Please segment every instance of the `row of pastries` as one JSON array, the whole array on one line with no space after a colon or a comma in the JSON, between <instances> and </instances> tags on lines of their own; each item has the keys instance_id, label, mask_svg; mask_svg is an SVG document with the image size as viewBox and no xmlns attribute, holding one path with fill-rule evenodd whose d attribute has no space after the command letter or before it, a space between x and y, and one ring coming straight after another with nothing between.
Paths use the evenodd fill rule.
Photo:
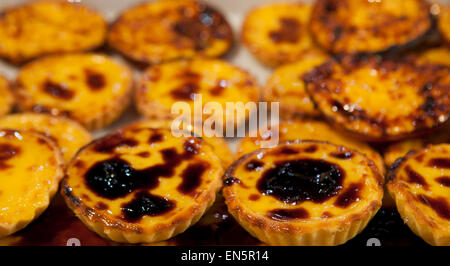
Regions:
<instances>
[{"instance_id":1,"label":"row of pastries","mask_svg":"<svg viewBox=\"0 0 450 266\"><path fill-rule=\"evenodd\" d=\"M83 5L59 1L36 1L6 9L0 19L0 57L20 69L14 81L0 80L0 184L0 238L12 235L27 226L44 211L59 188L68 206L87 227L101 236L117 242L134 243L153 243L167 240L184 232L201 218L222 193L230 213L242 227L258 240L270 245L337 245L345 243L363 230L383 205L395 205L406 224L430 245L450 245L450 148L449 142L450 92L450 8L420 0L386 1L349 0L317 0L313 4L299 3L268 4L254 7L245 18L237 41L224 14L210 5L191 0L161 0L137 5L126 10L109 26L97 11ZM224 138L203 135L197 124L189 128L191 134L175 137L170 128L175 115L170 112L173 104L182 100L193 108L196 93L202 95L203 104L214 101L225 108L227 102L280 102L279 145L262 150L259 145L272 136L261 134L244 137L233 154ZM251 73L222 59L238 40L262 63L274 69L265 86L260 86ZM93 140L90 131L108 128L132 104L143 118L108 132L106 136ZM246 122L248 114L222 113L225 122L238 126ZM101 51L107 48L127 58L120 61ZM137 62L146 66L137 79L132 71Z\"/></svg>"}]
</instances>

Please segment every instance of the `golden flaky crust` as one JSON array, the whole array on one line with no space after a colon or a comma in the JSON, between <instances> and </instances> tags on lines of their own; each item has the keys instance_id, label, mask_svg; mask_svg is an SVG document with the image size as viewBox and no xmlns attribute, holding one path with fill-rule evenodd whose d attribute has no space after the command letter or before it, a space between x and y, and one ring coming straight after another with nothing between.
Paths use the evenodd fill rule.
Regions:
<instances>
[{"instance_id":1,"label":"golden flaky crust","mask_svg":"<svg viewBox=\"0 0 450 266\"><path fill-rule=\"evenodd\" d=\"M13 94L10 89L9 81L4 77L0 75L0 116L6 115L6 114L10 112L15 102Z\"/></svg>"},{"instance_id":2,"label":"golden flaky crust","mask_svg":"<svg viewBox=\"0 0 450 266\"><path fill-rule=\"evenodd\" d=\"M422 64L411 58L383 58L379 56L346 56L329 61L303 76L306 83L306 88L317 107L326 118L340 128L368 141L389 141L402 139L427 132L438 127L446 122L450 115L450 69L443 66L431 64Z\"/></svg>"},{"instance_id":3,"label":"golden flaky crust","mask_svg":"<svg viewBox=\"0 0 450 266\"><path fill-rule=\"evenodd\" d=\"M353 0L318 0L315 4L311 16L310 29L316 41L325 49L335 54L346 53L366 53L381 52L393 49L403 48L408 45L418 41L430 31L433 25L428 3L423 0L381 1Z\"/></svg>"},{"instance_id":4,"label":"golden flaky crust","mask_svg":"<svg viewBox=\"0 0 450 266\"><path fill-rule=\"evenodd\" d=\"M405 222L415 234L419 236L431 245L450 245L450 203L448 197L450 187L449 168L450 158L448 155L450 151L450 144L440 144L438 145L431 145L419 150L410 152L404 157L397 160L392 166L388 177L390 180L387 186L390 194L395 200L398 211Z\"/></svg>"},{"instance_id":5,"label":"golden flaky crust","mask_svg":"<svg viewBox=\"0 0 450 266\"><path fill-rule=\"evenodd\" d=\"M383 196L382 179L374 164L363 155L355 151L324 142L314 141L292 141L283 143L271 149L259 150L240 158L228 169L224 177L224 185L223 192L229 211L244 228L255 237L264 242L273 245L341 245L362 231L381 205L381 200ZM261 180L266 177L268 172L277 167L272 164L272 160L277 164L286 160L290 160L290 164L295 164L295 160L315 160L316 158L337 164L345 170L347 180L343 185L344 192L335 194L331 197L316 203L309 200L293 203L288 201L274 198L270 195L260 192ZM358 164L364 177L357 175L349 176L349 157L343 165L343 158L335 160L326 154L331 151L337 151L353 155L350 160ZM351 182L361 182L362 178L365 185L357 189L359 194L356 201L350 200L344 200L345 206L337 207L339 199L349 187ZM298 217L289 217L289 210L300 211ZM244 176L245 171L253 171L254 175ZM283 210L276 215L273 215L273 207L276 211ZM271 155L277 158L268 159ZM298 156L294 151L299 150ZM347 209L348 205L353 207Z\"/></svg>"},{"instance_id":6,"label":"golden flaky crust","mask_svg":"<svg viewBox=\"0 0 450 266\"><path fill-rule=\"evenodd\" d=\"M170 0L140 4L124 12L112 25L108 37L109 45L134 61L152 64L183 58L191 58L199 56L216 57L223 55L229 50L233 42L233 34L230 26L221 13L206 4L190 0L175 1Z\"/></svg>"},{"instance_id":7,"label":"golden flaky crust","mask_svg":"<svg viewBox=\"0 0 450 266\"><path fill-rule=\"evenodd\" d=\"M447 43L447 45L450 45L450 5L446 6L441 6L440 8L440 12L438 16L438 27L441 34L444 38Z\"/></svg>"},{"instance_id":8,"label":"golden flaky crust","mask_svg":"<svg viewBox=\"0 0 450 266\"><path fill-rule=\"evenodd\" d=\"M103 237L119 242L138 243L163 241L185 231L188 227L197 222L209 206L214 202L216 193L220 189L223 170L218 157L213 153L212 148L200 139L193 137L174 138L168 129L131 129L120 131L88 144L77 154L67 168L67 174L61 185L61 191L68 205L83 222L88 227ZM116 179L119 187L110 186L98 187L107 179ZM106 173L96 171L100 165ZM120 171L125 171L127 176L122 176ZM189 183L198 178L198 182ZM109 175L116 171L117 175ZM179 148L183 149L181 154Z\"/></svg>"},{"instance_id":9,"label":"golden flaky crust","mask_svg":"<svg viewBox=\"0 0 450 266\"><path fill-rule=\"evenodd\" d=\"M279 3L277 4L268 4L251 10L247 15L244 21L241 36L241 40L254 55L263 63L270 66L276 66L287 63L295 62L311 55L324 55L324 52L314 43L308 28L311 10L311 5L300 3Z\"/></svg>"},{"instance_id":10,"label":"golden flaky crust","mask_svg":"<svg viewBox=\"0 0 450 266\"><path fill-rule=\"evenodd\" d=\"M107 25L103 18L97 13L78 3L69 3L65 1L50 1L36 1L7 9L3 11L0 17L0 56L16 64L23 63L31 59L46 55L58 53L79 52L91 50L102 45L106 37L106 31Z\"/></svg>"},{"instance_id":11,"label":"golden flaky crust","mask_svg":"<svg viewBox=\"0 0 450 266\"><path fill-rule=\"evenodd\" d=\"M22 111L26 111L56 115L66 116L79 122L91 130L101 128L111 123L120 116L130 103L133 84L133 78L131 70L124 64L120 63L105 55L92 53L86 54L71 54L51 56L36 60L24 66L19 73L14 86L14 92L17 98L18 106Z\"/></svg>"},{"instance_id":12,"label":"golden flaky crust","mask_svg":"<svg viewBox=\"0 0 450 266\"><path fill-rule=\"evenodd\" d=\"M0 197L0 237L10 235L24 228L46 210L51 200L58 189L60 180L64 177L64 161L60 149L53 141L42 134L30 131L21 131L6 129L0 129L0 140L2 148L2 165L0 175L1 183L0 190L4 191ZM41 167L41 171L36 171L35 167ZM22 162L26 165L15 165ZM14 140L15 141L5 141L5 139ZM49 159L44 156L50 155ZM24 145L17 145L22 142ZM14 149L14 153L13 151L7 149ZM34 146L36 143L38 147Z\"/></svg>"}]
</instances>

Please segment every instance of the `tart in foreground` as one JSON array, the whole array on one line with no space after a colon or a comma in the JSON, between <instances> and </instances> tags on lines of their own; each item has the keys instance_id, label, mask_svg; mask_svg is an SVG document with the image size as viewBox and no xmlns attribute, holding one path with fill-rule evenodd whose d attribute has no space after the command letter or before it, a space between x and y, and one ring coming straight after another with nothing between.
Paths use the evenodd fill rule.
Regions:
<instances>
[{"instance_id":1,"label":"tart in foreground","mask_svg":"<svg viewBox=\"0 0 450 266\"><path fill-rule=\"evenodd\" d=\"M7 79L0 75L0 116L2 116L10 112L13 106L14 102L14 97L10 89L9 83Z\"/></svg>"},{"instance_id":2,"label":"tart in foreground","mask_svg":"<svg viewBox=\"0 0 450 266\"><path fill-rule=\"evenodd\" d=\"M11 129L36 131L43 134L54 141L60 149L63 155L65 162L69 162L78 150L92 140L91 134L82 126L78 123L67 118L45 114L25 113L19 113L17 114L13 114L0 118L0 128L6 128Z\"/></svg>"},{"instance_id":3,"label":"tart in foreground","mask_svg":"<svg viewBox=\"0 0 450 266\"><path fill-rule=\"evenodd\" d=\"M450 144L442 144L438 145L431 145L417 151L409 153L406 157L398 160L391 169L389 178L390 180L387 186L391 195L395 200L399 212L405 222L415 234L419 236L431 245L450 245L450 200L449 196L450 192Z\"/></svg>"},{"instance_id":4,"label":"tart in foreground","mask_svg":"<svg viewBox=\"0 0 450 266\"><path fill-rule=\"evenodd\" d=\"M190 226L198 221L208 207L214 202L216 193L220 189L223 170L221 163L211 147L199 138L191 137L174 138L170 130L145 128L120 131L95 141L83 148L74 158L67 168L66 175L62 183L61 190L67 204L81 220L86 225L101 236L120 242L138 243L163 241L183 232Z\"/></svg>"},{"instance_id":5,"label":"tart in foreground","mask_svg":"<svg viewBox=\"0 0 450 266\"><path fill-rule=\"evenodd\" d=\"M383 159L380 154L365 143L354 139L333 129L330 125L322 121L315 119L308 119L307 118L295 120L282 122L277 125L279 130L279 141L281 142L299 140L311 140L324 141L357 150L365 155L374 162L382 176L386 173ZM236 158L238 158L246 154L248 154L261 148L262 141L266 141L272 138L270 128L267 134L262 133L257 133L256 137L247 136L241 140L237 147Z\"/></svg>"},{"instance_id":6,"label":"tart in foreground","mask_svg":"<svg viewBox=\"0 0 450 266\"><path fill-rule=\"evenodd\" d=\"M230 26L222 14L209 5L190 0L175 1L171 0L154 1L138 5L125 11L112 25L108 35L108 41L111 46L132 60L149 64L154 64L179 59L186 59L200 56L205 57L219 57L229 50L233 42L233 34Z\"/></svg>"},{"instance_id":7,"label":"tart in foreground","mask_svg":"<svg viewBox=\"0 0 450 266\"><path fill-rule=\"evenodd\" d=\"M54 115L66 116L79 122L91 130L100 128L110 124L119 116L128 105L131 99L131 92L133 83L132 74L128 67L115 61L106 55L96 54L70 54L66 55L51 56L34 61L24 66L19 73L14 91L17 95L18 105L21 110L39 113L48 113Z\"/></svg>"},{"instance_id":8,"label":"tart in foreground","mask_svg":"<svg viewBox=\"0 0 450 266\"><path fill-rule=\"evenodd\" d=\"M447 121L450 115L450 69L440 65L420 63L412 57L400 58L373 56L344 56L325 63L303 76L306 83L306 88L317 107L325 117L337 127L351 133L355 136L370 141L391 141L398 140L429 132L442 125Z\"/></svg>"},{"instance_id":9,"label":"tart in foreground","mask_svg":"<svg viewBox=\"0 0 450 266\"><path fill-rule=\"evenodd\" d=\"M311 10L311 5L300 3L280 3L265 5L252 10L246 17L243 26L241 36L242 41L255 56L262 62L270 66L274 66L297 61L312 54L320 55L325 54L315 44L309 31L308 26Z\"/></svg>"},{"instance_id":10,"label":"tart in foreground","mask_svg":"<svg viewBox=\"0 0 450 266\"><path fill-rule=\"evenodd\" d=\"M320 112L316 110L315 106L307 92L301 76L328 60L328 56L322 55L310 55L297 62L281 66L275 70L267 82L262 92L262 98L268 102L279 102L280 116L285 119L289 119L297 117L306 116L315 117L320 115Z\"/></svg>"},{"instance_id":11,"label":"tart in foreground","mask_svg":"<svg viewBox=\"0 0 450 266\"><path fill-rule=\"evenodd\" d=\"M224 131L227 122L234 126L241 124L248 118L249 112L238 112L236 108L227 108L227 103L235 103L240 102L244 104L251 103L257 103L259 99L259 87L255 79L247 72L222 60L214 59L196 59L192 60L182 60L149 67L143 75L137 87L135 97L137 108L145 117L152 119L172 119L181 117L195 124L195 115L202 115L205 123L208 117L217 121L221 119L224 123L214 123L218 126L222 126ZM201 96L201 107L200 114L194 107L195 95ZM206 114L206 105L210 106L210 113ZM217 112L217 107L221 108L221 112ZM179 102L183 105L173 105ZM187 106L189 112L184 111ZM176 112L173 114L174 106Z\"/></svg>"},{"instance_id":12,"label":"tart in foreground","mask_svg":"<svg viewBox=\"0 0 450 266\"><path fill-rule=\"evenodd\" d=\"M314 38L318 44L328 51L335 54L346 54L369 53L383 52L394 48L398 49L413 45L420 40L432 29L433 25L428 3L423 0L379 1L355 0L318 0L315 4L311 16L310 29Z\"/></svg>"},{"instance_id":13,"label":"tart in foreground","mask_svg":"<svg viewBox=\"0 0 450 266\"><path fill-rule=\"evenodd\" d=\"M97 13L78 3L69 3L65 1L35 1L22 5L6 9L0 19L0 57L3 57L12 62L18 64L45 55L59 53L88 51L102 45L106 37L106 31L107 25L103 18Z\"/></svg>"},{"instance_id":14,"label":"tart in foreground","mask_svg":"<svg viewBox=\"0 0 450 266\"><path fill-rule=\"evenodd\" d=\"M233 155L227 143L223 137L210 136L206 136L200 127L196 127L188 126L188 130L191 131L194 136L199 137L207 143L213 148L214 152L219 158L222 162L222 164L224 169L228 168L233 162ZM118 130L126 130L136 128L159 128L172 129L173 120L157 120L146 119L131 123ZM174 129L177 130L182 130L182 127Z\"/></svg>"},{"instance_id":15,"label":"tart in foreground","mask_svg":"<svg viewBox=\"0 0 450 266\"><path fill-rule=\"evenodd\" d=\"M1 129L0 132L0 237L6 236L12 234L25 227L42 213L48 206L51 199L57 190L60 181L63 177L63 159L58 147L49 139L43 135L29 131L20 131Z\"/></svg>"},{"instance_id":16,"label":"tart in foreground","mask_svg":"<svg viewBox=\"0 0 450 266\"><path fill-rule=\"evenodd\" d=\"M281 144L273 148L256 151L240 159L229 168L225 174L223 192L229 211L235 218L251 235L268 244L275 245L341 245L361 232L380 207L383 195L382 180L372 161L356 151L323 142L309 141L296 141Z\"/></svg>"}]
</instances>

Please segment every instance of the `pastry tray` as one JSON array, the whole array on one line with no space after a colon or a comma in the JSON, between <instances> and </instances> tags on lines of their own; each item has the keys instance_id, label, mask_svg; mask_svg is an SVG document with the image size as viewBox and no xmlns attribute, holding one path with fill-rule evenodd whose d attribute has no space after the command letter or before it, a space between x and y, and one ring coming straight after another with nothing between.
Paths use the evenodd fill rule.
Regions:
<instances>
[{"instance_id":1,"label":"pastry tray","mask_svg":"<svg viewBox=\"0 0 450 266\"><path fill-rule=\"evenodd\" d=\"M62 246L69 245L121 245L105 239L88 229L66 206L61 196L57 194L48 208L38 219L21 231L9 237L0 240L0 245L43 245ZM187 245L191 246L206 245L264 245L252 237L242 228L236 222L227 211L223 198L220 194L214 205L197 224L178 236L165 242L158 243L154 245ZM414 235L404 223L395 209L381 209L362 233L344 245L353 246L379 245L386 246L408 246L427 245L420 238ZM219 9L227 18L233 29L238 41L242 22L246 13L254 7L267 3L280 2L275 0L203 0ZM240 43L236 42L233 49L224 59L247 70L256 77L260 84L264 84L272 70L261 65ZM141 0L68 0L72 2L81 2L101 12L108 21L113 21L118 14L127 8L143 1ZM112 130L125 124L139 119L139 115L132 106L113 125L106 129L93 132L94 137L100 137ZM0 73L13 81L18 69L0 60ZM27 1L21 0L0 0L0 10L8 6L20 4ZM230 148L235 149L238 139L229 139ZM119 61L125 60L117 54L104 50ZM136 79L140 76L142 69L134 68ZM282 2L295 2L293 1L285 0ZM441 2L450 2L447 0L441 0Z\"/></svg>"}]
</instances>

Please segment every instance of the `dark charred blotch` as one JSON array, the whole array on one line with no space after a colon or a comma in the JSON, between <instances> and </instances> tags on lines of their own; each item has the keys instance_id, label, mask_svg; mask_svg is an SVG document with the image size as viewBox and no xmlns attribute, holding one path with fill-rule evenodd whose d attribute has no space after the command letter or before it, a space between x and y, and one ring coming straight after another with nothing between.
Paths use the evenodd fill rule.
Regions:
<instances>
[{"instance_id":1,"label":"dark charred blotch","mask_svg":"<svg viewBox=\"0 0 450 266\"><path fill-rule=\"evenodd\" d=\"M43 91L47 93L53 97L61 99L68 100L72 99L75 93L75 92L59 84L53 82L49 80L47 80L47 82L46 80L42 86L43 90Z\"/></svg>"},{"instance_id":2,"label":"dark charred blotch","mask_svg":"<svg viewBox=\"0 0 450 266\"><path fill-rule=\"evenodd\" d=\"M98 202L95 206L96 209L101 210L105 210L109 208L108 205L102 202Z\"/></svg>"},{"instance_id":3,"label":"dark charred blotch","mask_svg":"<svg viewBox=\"0 0 450 266\"><path fill-rule=\"evenodd\" d=\"M253 160L249 161L246 165L246 169L249 171L253 171L259 169L261 169L264 165L265 164L261 161L256 160Z\"/></svg>"},{"instance_id":4,"label":"dark charred blotch","mask_svg":"<svg viewBox=\"0 0 450 266\"><path fill-rule=\"evenodd\" d=\"M85 162L81 160L76 160L78 161L75 161L73 165L75 165L73 166L80 169L83 168L85 166Z\"/></svg>"},{"instance_id":5,"label":"dark charred blotch","mask_svg":"<svg viewBox=\"0 0 450 266\"><path fill-rule=\"evenodd\" d=\"M208 170L209 166L209 164L205 162L200 162L198 163L191 164L182 172L181 176L183 180L182 183L176 188L182 193L187 194L191 193L201 185L201 178L204 173Z\"/></svg>"},{"instance_id":6,"label":"dark charred blotch","mask_svg":"<svg viewBox=\"0 0 450 266\"><path fill-rule=\"evenodd\" d=\"M224 186L230 186L236 183L239 184L241 184L241 180L235 177L229 177L225 178L223 182Z\"/></svg>"},{"instance_id":7,"label":"dark charred blotch","mask_svg":"<svg viewBox=\"0 0 450 266\"><path fill-rule=\"evenodd\" d=\"M405 167L405 171L408 177L408 182L418 184L422 186L426 189L428 188L428 185L424 177L423 177L418 173L411 168L409 164Z\"/></svg>"},{"instance_id":8,"label":"dark charred blotch","mask_svg":"<svg viewBox=\"0 0 450 266\"><path fill-rule=\"evenodd\" d=\"M295 18L280 18L279 22L281 27L277 30L269 32L269 36L271 40L275 43L280 43L284 42L289 43L296 43L300 39L301 29L301 25L297 19Z\"/></svg>"},{"instance_id":9,"label":"dark charred blotch","mask_svg":"<svg viewBox=\"0 0 450 266\"><path fill-rule=\"evenodd\" d=\"M309 218L309 214L307 210L303 208L299 207L301 208L289 209L276 209L268 212L267 216L272 219L274 220L281 221L287 221L297 219L304 219Z\"/></svg>"},{"instance_id":10,"label":"dark charred blotch","mask_svg":"<svg viewBox=\"0 0 450 266\"><path fill-rule=\"evenodd\" d=\"M137 154L138 156L144 158L148 158L150 156L150 152L144 151L145 152L141 152Z\"/></svg>"},{"instance_id":11,"label":"dark charred blotch","mask_svg":"<svg viewBox=\"0 0 450 266\"><path fill-rule=\"evenodd\" d=\"M335 202L334 205L340 208L346 208L352 204L353 203L359 200L359 193L363 186L362 184L358 183L353 183L348 186L338 197Z\"/></svg>"},{"instance_id":12,"label":"dark charred blotch","mask_svg":"<svg viewBox=\"0 0 450 266\"><path fill-rule=\"evenodd\" d=\"M101 139L95 143L94 148L95 152L106 153L112 153L117 147L121 147L125 146L130 147L134 147L139 144L136 140L129 138L125 138L122 134L118 133L119 134L113 134L108 136Z\"/></svg>"},{"instance_id":13,"label":"dark charred blotch","mask_svg":"<svg viewBox=\"0 0 450 266\"><path fill-rule=\"evenodd\" d=\"M428 166L431 167L439 168L450 169L450 158L433 158L428 162Z\"/></svg>"},{"instance_id":14,"label":"dark charred blotch","mask_svg":"<svg viewBox=\"0 0 450 266\"><path fill-rule=\"evenodd\" d=\"M100 90L105 87L106 83L106 81L104 75L95 71L88 69L86 69L85 72L85 81L89 88L94 91Z\"/></svg>"},{"instance_id":15,"label":"dark charred blotch","mask_svg":"<svg viewBox=\"0 0 450 266\"><path fill-rule=\"evenodd\" d=\"M192 82L188 82L175 89L171 91L171 94L174 99L181 100L194 100L194 94L198 93L200 89L199 88L197 84Z\"/></svg>"},{"instance_id":16,"label":"dark charred blotch","mask_svg":"<svg viewBox=\"0 0 450 266\"><path fill-rule=\"evenodd\" d=\"M220 96L224 90L227 86L226 81L224 80L220 80L217 84L216 86L209 90L210 94L214 96Z\"/></svg>"},{"instance_id":17,"label":"dark charred blotch","mask_svg":"<svg viewBox=\"0 0 450 266\"><path fill-rule=\"evenodd\" d=\"M418 199L424 204L428 206L434 210L438 216L445 219L450 220L450 207L446 199L447 198L442 197L434 198L421 194L422 195L418 195Z\"/></svg>"},{"instance_id":18,"label":"dark charred blotch","mask_svg":"<svg viewBox=\"0 0 450 266\"><path fill-rule=\"evenodd\" d=\"M326 212L323 212L321 218L330 218L334 216L332 213L328 212L324 211Z\"/></svg>"},{"instance_id":19,"label":"dark charred blotch","mask_svg":"<svg viewBox=\"0 0 450 266\"><path fill-rule=\"evenodd\" d=\"M312 145L308 147L303 150L304 152L309 153L313 153L317 151L318 150L318 146L316 145Z\"/></svg>"},{"instance_id":20,"label":"dark charred blotch","mask_svg":"<svg viewBox=\"0 0 450 266\"><path fill-rule=\"evenodd\" d=\"M274 151L274 154L277 155L294 155L299 153L301 151L291 148L287 147L283 147L280 149L278 149Z\"/></svg>"},{"instance_id":21,"label":"dark charred blotch","mask_svg":"<svg viewBox=\"0 0 450 266\"><path fill-rule=\"evenodd\" d=\"M164 135L158 132L156 132L154 133L150 136L148 143L149 142L150 144L160 142L163 140Z\"/></svg>"},{"instance_id":22,"label":"dark charred blotch","mask_svg":"<svg viewBox=\"0 0 450 266\"><path fill-rule=\"evenodd\" d=\"M333 152L329 154L331 155L330 156L338 159L347 160L353 158L354 154L355 153L349 152Z\"/></svg>"},{"instance_id":23,"label":"dark charred blotch","mask_svg":"<svg viewBox=\"0 0 450 266\"><path fill-rule=\"evenodd\" d=\"M146 215L151 216L157 216L162 215L172 210L176 206L175 202L163 197L152 195L146 192L140 192L135 195L132 201L126 203L121 206L123 217L123 219L129 222L134 222L139 221L142 217Z\"/></svg>"},{"instance_id":24,"label":"dark charred blotch","mask_svg":"<svg viewBox=\"0 0 450 266\"><path fill-rule=\"evenodd\" d=\"M249 196L249 200L252 201L256 201L260 199L261 197L261 196L257 194L253 194Z\"/></svg>"},{"instance_id":25,"label":"dark charred blotch","mask_svg":"<svg viewBox=\"0 0 450 266\"><path fill-rule=\"evenodd\" d=\"M417 162L422 163L425 156L425 154L423 153L418 155L414 158Z\"/></svg>"},{"instance_id":26,"label":"dark charred blotch","mask_svg":"<svg viewBox=\"0 0 450 266\"><path fill-rule=\"evenodd\" d=\"M450 187L450 177L448 176L441 176L443 177L436 178L436 181L439 183L443 186Z\"/></svg>"},{"instance_id":27,"label":"dark charred blotch","mask_svg":"<svg viewBox=\"0 0 450 266\"><path fill-rule=\"evenodd\" d=\"M10 159L20 153L20 148L9 144L0 144L0 170L2 170L6 169L10 167L5 161L9 160Z\"/></svg>"},{"instance_id":28,"label":"dark charred blotch","mask_svg":"<svg viewBox=\"0 0 450 266\"><path fill-rule=\"evenodd\" d=\"M257 184L258 190L264 195L270 195L281 201L288 203L297 203L305 201L312 201L318 203L325 201L338 193L342 188L342 183L346 173L339 166L323 160L309 159L301 159L303 160L284 161L276 163L275 167L264 172Z\"/></svg>"},{"instance_id":29,"label":"dark charred blotch","mask_svg":"<svg viewBox=\"0 0 450 266\"><path fill-rule=\"evenodd\" d=\"M89 196L86 194L82 194L81 197L82 198L85 200L90 201L91 200Z\"/></svg>"}]
</instances>

